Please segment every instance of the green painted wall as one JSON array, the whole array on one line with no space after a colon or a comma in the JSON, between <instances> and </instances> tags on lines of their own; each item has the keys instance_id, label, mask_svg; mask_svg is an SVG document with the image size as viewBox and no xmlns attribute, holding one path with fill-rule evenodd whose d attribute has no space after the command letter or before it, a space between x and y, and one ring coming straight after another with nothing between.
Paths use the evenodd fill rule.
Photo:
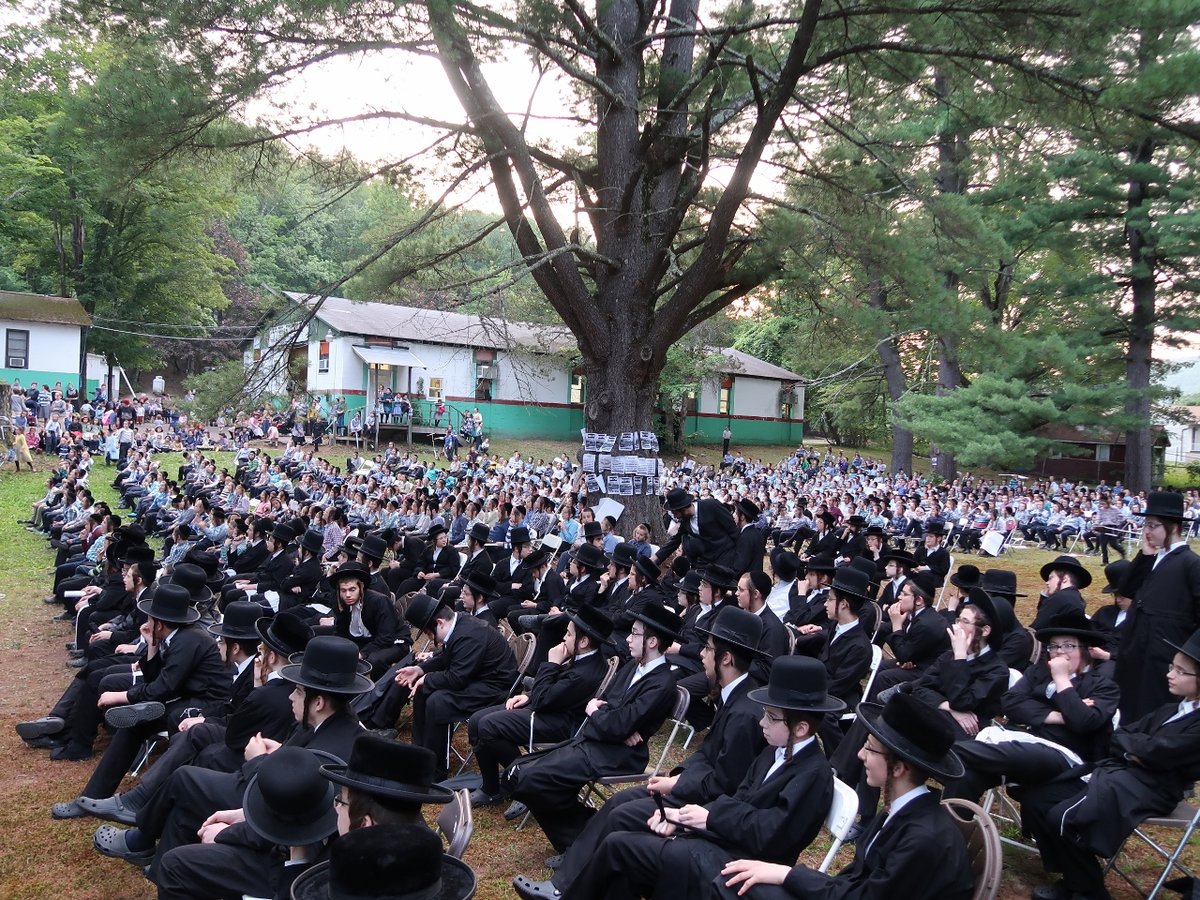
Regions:
<instances>
[{"instance_id":1,"label":"green painted wall","mask_svg":"<svg viewBox=\"0 0 1200 900\"><path fill-rule=\"evenodd\" d=\"M32 382L37 382L39 386L48 382L51 386L58 381L62 381L64 389L68 383L78 383L79 371L69 372L56 372L26 369L16 369L0 368L0 379L10 383L19 378L22 388L28 388Z\"/></svg>"},{"instance_id":2,"label":"green painted wall","mask_svg":"<svg viewBox=\"0 0 1200 900\"><path fill-rule=\"evenodd\" d=\"M699 416L689 416L685 423L685 432L689 441L710 444L721 444L722 432L727 422L733 435L732 446L749 445L799 444L803 439L805 424L801 421L766 421L718 418Z\"/></svg>"}]
</instances>

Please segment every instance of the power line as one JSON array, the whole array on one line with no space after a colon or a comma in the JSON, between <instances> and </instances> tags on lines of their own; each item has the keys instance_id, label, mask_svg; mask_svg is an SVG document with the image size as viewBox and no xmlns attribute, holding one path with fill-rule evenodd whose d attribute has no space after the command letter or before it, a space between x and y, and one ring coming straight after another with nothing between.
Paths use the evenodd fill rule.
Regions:
<instances>
[{"instance_id":1,"label":"power line","mask_svg":"<svg viewBox=\"0 0 1200 900\"><path fill-rule=\"evenodd\" d=\"M229 342L244 343L250 338L244 337L183 336L168 334L160 334L135 331L124 329L112 328L93 324L92 329L126 335L165 340L208 342Z\"/></svg>"},{"instance_id":2,"label":"power line","mask_svg":"<svg viewBox=\"0 0 1200 900\"><path fill-rule=\"evenodd\" d=\"M102 316L93 316L94 321L100 321L112 323L131 324L153 327L186 328L221 329L249 330L253 331L258 329L258 325L233 325L215 324L147 322L140 320L133 320Z\"/></svg>"}]
</instances>

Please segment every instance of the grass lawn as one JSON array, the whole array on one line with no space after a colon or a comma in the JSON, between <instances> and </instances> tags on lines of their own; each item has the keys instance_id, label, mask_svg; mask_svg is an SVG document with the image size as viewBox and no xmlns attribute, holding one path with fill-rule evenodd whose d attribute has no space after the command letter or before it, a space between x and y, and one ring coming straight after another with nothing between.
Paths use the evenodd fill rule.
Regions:
<instances>
[{"instance_id":1,"label":"grass lawn","mask_svg":"<svg viewBox=\"0 0 1200 900\"><path fill-rule=\"evenodd\" d=\"M45 714L71 679L63 643L72 637L67 625L49 620L54 610L40 603L52 580L47 570L54 558L43 540L25 531L15 520L26 517L31 502L42 496L44 475L6 472L0 476L0 570L6 574L0 589L6 596L0 603L0 753L9 761L0 772L0 898L73 898L77 900L139 900L155 894L137 869L93 852L90 836L100 823L91 819L56 822L48 816L51 803L75 796L86 782L93 763L50 763L45 752L26 749L11 727L17 722ZM515 873L546 877L540 862L553 852L534 823L520 833L502 818L501 807L477 811L474 836L465 858L479 874L481 900L513 897L509 882ZM994 563L1018 571L1019 590L1030 595L1017 605L1024 621L1032 620L1040 581L1037 570L1054 554L1025 549ZM1037 858L1006 847L1004 880L999 896L1005 900L1027 897L1031 888L1044 880ZM575 450L573 443L525 442L523 451L544 458ZM92 478L97 499L115 499L108 485L110 471L100 466ZM1098 558L1086 562L1098 581L1087 593L1095 605L1102 604L1102 578ZM816 866L828 846L823 836L802 858ZM792 451L786 448L754 448L754 455L773 461ZM1114 878L1109 883L1115 897L1133 897L1138 895ZM516 447L499 441L494 451L508 456ZM1193 847L1189 854L1192 865L1200 864L1200 856ZM163 464L175 467L178 456L167 455ZM231 464L232 455L223 455L220 464ZM849 860L851 851L846 849L840 860ZM707 448L714 459L720 448ZM1138 853L1143 869L1147 855ZM961 561L980 561L970 555Z\"/></svg>"}]
</instances>

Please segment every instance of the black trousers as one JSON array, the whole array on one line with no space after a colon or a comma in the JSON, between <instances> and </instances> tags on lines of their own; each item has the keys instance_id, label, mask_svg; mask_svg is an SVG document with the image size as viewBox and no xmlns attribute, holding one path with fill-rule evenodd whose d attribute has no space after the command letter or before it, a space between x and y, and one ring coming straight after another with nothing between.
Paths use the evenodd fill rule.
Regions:
<instances>
[{"instance_id":1,"label":"black trousers","mask_svg":"<svg viewBox=\"0 0 1200 900\"><path fill-rule=\"evenodd\" d=\"M159 870L165 856L173 849L197 842L197 831L205 819L217 810L241 808L244 789L239 773L220 773L193 766L185 766L176 770L156 793L149 803L137 812L137 826L143 837L158 841L150 876L157 884Z\"/></svg>"},{"instance_id":2,"label":"black trousers","mask_svg":"<svg viewBox=\"0 0 1200 900\"><path fill-rule=\"evenodd\" d=\"M1049 782L1020 792L1022 823L1027 833L1035 839L1046 872L1060 872L1063 876L1063 885L1067 890L1087 896L1104 896L1104 881L1101 863L1092 850L1077 843L1062 832L1061 813L1056 807L1086 793L1086 784L1073 778L1063 781Z\"/></svg>"},{"instance_id":3,"label":"black trousers","mask_svg":"<svg viewBox=\"0 0 1200 900\"><path fill-rule=\"evenodd\" d=\"M205 768L220 772L236 772L243 759L224 744L225 726L203 723L190 728L187 732L177 732L171 736L167 750L147 769L143 772L137 785L123 796L124 802L136 809L143 807L166 782L174 771L186 765L200 765Z\"/></svg>"},{"instance_id":4,"label":"black trousers","mask_svg":"<svg viewBox=\"0 0 1200 900\"><path fill-rule=\"evenodd\" d=\"M1006 778L1011 782L1026 787L1042 784L1065 773L1072 765L1062 754L1048 747L1030 743L1011 742L991 744L971 740L957 742L954 750L965 766L965 775L944 784L943 797L966 799L977 803L986 791L997 786Z\"/></svg>"},{"instance_id":5,"label":"black trousers","mask_svg":"<svg viewBox=\"0 0 1200 900\"><path fill-rule=\"evenodd\" d=\"M485 793L494 795L500 792L500 773L520 756L519 745L529 745L531 738L534 743L554 743L568 739L571 735L569 727L563 727L538 716L528 707L508 711L502 703L482 709L473 714L467 723L469 740L475 752L476 759L482 778L482 788Z\"/></svg>"},{"instance_id":6,"label":"black trousers","mask_svg":"<svg viewBox=\"0 0 1200 900\"><path fill-rule=\"evenodd\" d=\"M613 833L627 831L649 833L646 822L657 810L657 806L644 786L635 786L620 791L607 801L597 814L592 817L565 855L561 865L554 873L552 879L554 886L565 894L570 891L604 840Z\"/></svg>"},{"instance_id":7,"label":"black trousers","mask_svg":"<svg viewBox=\"0 0 1200 900\"><path fill-rule=\"evenodd\" d=\"M154 871L154 881L158 887L158 900L209 900L213 898L276 897L277 863L271 851L243 845L223 843L179 845L164 855Z\"/></svg>"}]
</instances>

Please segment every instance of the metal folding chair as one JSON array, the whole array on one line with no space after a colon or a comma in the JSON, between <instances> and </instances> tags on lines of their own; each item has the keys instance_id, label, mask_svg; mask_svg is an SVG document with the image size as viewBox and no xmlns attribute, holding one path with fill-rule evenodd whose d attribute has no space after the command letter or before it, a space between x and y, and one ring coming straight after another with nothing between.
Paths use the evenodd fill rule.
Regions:
<instances>
[{"instance_id":1,"label":"metal folding chair","mask_svg":"<svg viewBox=\"0 0 1200 900\"><path fill-rule=\"evenodd\" d=\"M1113 870L1132 887L1150 900L1157 896L1175 869L1192 878L1197 877L1195 873L1182 863L1181 857L1200 824L1200 807L1182 800L1173 811L1165 816L1148 818L1139 825L1105 866L1105 874ZM1134 880L1132 874L1120 868L1118 863L1127 842L1135 837L1140 840L1165 862L1153 886L1148 893ZM1180 832L1178 841L1172 845L1160 843L1145 830L1149 828L1176 830Z\"/></svg>"}]
</instances>

